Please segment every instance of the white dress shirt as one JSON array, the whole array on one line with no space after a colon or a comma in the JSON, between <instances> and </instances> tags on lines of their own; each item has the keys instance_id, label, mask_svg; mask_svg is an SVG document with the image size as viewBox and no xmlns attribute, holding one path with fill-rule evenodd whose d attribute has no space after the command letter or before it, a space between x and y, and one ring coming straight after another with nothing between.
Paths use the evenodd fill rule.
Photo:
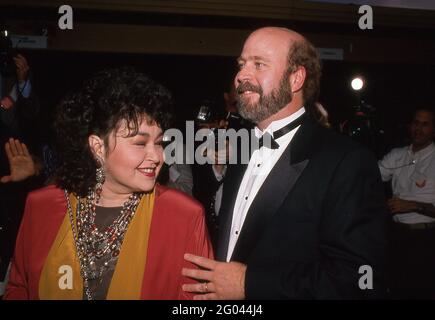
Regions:
<instances>
[{"instance_id":1,"label":"white dress shirt","mask_svg":"<svg viewBox=\"0 0 435 320\"><path fill-rule=\"evenodd\" d=\"M29 78L26 81L18 83L18 89L24 98L28 98L30 95L32 89L32 85ZM14 101L17 101L18 97L17 92L17 87L15 84L11 89L9 93L9 94ZM3 86L3 82L4 80L1 74L0 75L0 100L5 95L3 91L4 90Z\"/></svg>"},{"instance_id":2,"label":"white dress shirt","mask_svg":"<svg viewBox=\"0 0 435 320\"><path fill-rule=\"evenodd\" d=\"M276 140L279 145L279 149L271 149L263 146L258 150L254 151L248 165L239 188L234 208L227 255L227 261L230 260L242 228L249 209L259 190L269 174L290 143L300 126L299 126ZM305 108L302 108L288 117L273 122L263 131L256 127L255 130L255 135L259 138L266 132L272 135L274 131L278 130L300 117L305 112Z\"/></svg>"},{"instance_id":3,"label":"white dress shirt","mask_svg":"<svg viewBox=\"0 0 435 320\"><path fill-rule=\"evenodd\" d=\"M412 146L394 149L378 162L382 177L384 181L392 180L393 197L397 197L406 200L428 203L435 205L435 146L433 143L425 148L415 153L412 150ZM408 224L425 223L430 223L435 222L435 219L415 212L397 214L393 216L394 221Z\"/></svg>"}]
</instances>

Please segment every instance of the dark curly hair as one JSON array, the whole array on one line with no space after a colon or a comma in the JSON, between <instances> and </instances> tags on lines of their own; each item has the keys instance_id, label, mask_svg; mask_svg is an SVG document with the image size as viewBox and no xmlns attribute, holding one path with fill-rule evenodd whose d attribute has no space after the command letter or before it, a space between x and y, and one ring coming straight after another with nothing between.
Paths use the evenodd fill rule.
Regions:
<instances>
[{"instance_id":1,"label":"dark curly hair","mask_svg":"<svg viewBox=\"0 0 435 320\"><path fill-rule=\"evenodd\" d=\"M96 169L97 165L88 143L88 137L93 134L101 137L106 144L111 133L118 130L123 120L127 120L129 133L133 135L137 133L141 121L145 115L147 121L156 123L163 131L170 126L172 110L172 100L170 92L164 87L143 74L130 67L119 68L101 71L83 84L81 88L67 95L57 107L54 121L55 149L59 164L55 173L56 184L60 187L81 196L85 196L90 188L96 187Z\"/></svg>"}]
</instances>

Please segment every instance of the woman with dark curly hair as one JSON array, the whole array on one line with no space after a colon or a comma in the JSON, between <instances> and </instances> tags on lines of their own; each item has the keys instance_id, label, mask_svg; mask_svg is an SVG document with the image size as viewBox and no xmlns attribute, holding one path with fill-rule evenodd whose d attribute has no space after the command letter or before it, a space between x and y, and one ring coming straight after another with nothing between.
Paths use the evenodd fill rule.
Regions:
<instances>
[{"instance_id":1,"label":"woman with dark curly hair","mask_svg":"<svg viewBox=\"0 0 435 320\"><path fill-rule=\"evenodd\" d=\"M56 146L59 165L56 175L56 186L49 186L31 193L28 197L23 220L18 237L8 286L5 295L5 299L187 299L193 296L182 291L182 284L194 281L181 276L181 269L188 266L182 256L187 252L212 257L211 248L204 221L203 209L196 201L182 193L156 184L156 180L163 163L163 149L162 142L163 130L168 127L171 102L170 94L165 88L131 68L103 71L84 84L82 88L66 97L59 106L55 118Z\"/></svg>"}]
</instances>

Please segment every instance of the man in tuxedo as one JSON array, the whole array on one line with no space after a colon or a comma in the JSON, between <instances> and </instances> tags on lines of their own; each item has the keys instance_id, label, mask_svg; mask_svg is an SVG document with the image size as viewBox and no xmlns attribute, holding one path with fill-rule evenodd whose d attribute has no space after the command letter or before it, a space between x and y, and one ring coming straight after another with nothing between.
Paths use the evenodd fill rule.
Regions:
<instances>
[{"instance_id":1,"label":"man in tuxedo","mask_svg":"<svg viewBox=\"0 0 435 320\"><path fill-rule=\"evenodd\" d=\"M239 71L235 77L240 115L256 124L255 133L260 142L260 148L254 151L243 175L228 178L225 185L221 211L221 231L216 255L217 261L186 254L185 259L200 266L203 270L183 269L182 274L204 281L198 284L184 284L183 290L198 293L196 299L353 299L381 296L383 290L382 283L388 218L379 170L372 154L362 146L319 125L310 115L317 99L321 68L315 48L301 35L288 29L267 27L254 31L248 38L238 59ZM262 147L262 135L273 135L272 142Z\"/></svg>"}]
</instances>

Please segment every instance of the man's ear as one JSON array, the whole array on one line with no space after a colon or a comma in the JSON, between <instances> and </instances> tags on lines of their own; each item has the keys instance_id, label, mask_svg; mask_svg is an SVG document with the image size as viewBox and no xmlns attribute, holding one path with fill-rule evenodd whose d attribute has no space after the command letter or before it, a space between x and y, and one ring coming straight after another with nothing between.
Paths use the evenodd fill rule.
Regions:
<instances>
[{"instance_id":1,"label":"man's ear","mask_svg":"<svg viewBox=\"0 0 435 320\"><path fill-rule=\"evenodd\" d=\"M105 149L104 142L99 136L95 135L90 135L88 138L89 148L90 146L91 151L95 157L101 159L101 160L105 158L104 156L105 154Z\"/></svg>"},{"instance_id":2,"label":"man's ear","mask_svg":"<svg viewBox=\"0 0 435 320\"><path fill-rule=\"evenodd\" d=\"M304 67L303 66L299 66L294 72L289 75L289 79L292 91L292 93L295 93L301 90L305 81L306 75L306 71Z\"/></svg>"}]
</instances>

